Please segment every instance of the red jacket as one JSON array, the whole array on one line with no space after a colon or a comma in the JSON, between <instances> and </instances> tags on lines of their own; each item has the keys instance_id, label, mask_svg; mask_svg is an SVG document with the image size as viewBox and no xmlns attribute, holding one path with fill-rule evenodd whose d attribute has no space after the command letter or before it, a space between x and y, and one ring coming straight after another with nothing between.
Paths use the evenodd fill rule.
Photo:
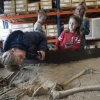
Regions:
<instances>
[{"instance_id":1,"label":"red jacket","mask_svg":"<svg viewBox=\"0 0 100 100\"><path fill-rule=\"evenodd\" d=\"M67 49L76 50L80 48L81 37L75 33L74 33L63 31L59 37L56 43L55 47L59 48L57 49L63 49L61 50ZM67 44L70 43L72 44L72 47L70 48L66 48L66 44Z\"/></svg>"}]
</instances>

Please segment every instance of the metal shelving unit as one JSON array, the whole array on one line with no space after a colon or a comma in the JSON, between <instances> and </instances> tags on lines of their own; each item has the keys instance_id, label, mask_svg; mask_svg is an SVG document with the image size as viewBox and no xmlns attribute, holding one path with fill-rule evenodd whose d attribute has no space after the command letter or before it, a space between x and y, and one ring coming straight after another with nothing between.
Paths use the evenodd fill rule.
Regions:
<instances>
[{"instance_id":1,"label":"metal shelving unit","mask_svg":"<svg viewBox=\"0 0 100 100\"><path fill-rule=\"evenodd\" d=\"M69 9L64 10L60 9L60 0L56 0L56 9L52 10L53 11L48 11L46 12L48 17L51 17L47 19L46 24L48 24L53 23L58 25L58 36L59 36L61 32L60 27L61 23L64 23L68 21L69 17L70 16L67 17L66 15L72 15L74 13L74 9L68 10ZM27 14L24 13L23 14L15 15L11 15L7 16L9 15L0 16L0 20L4 20L9 22L13 24L19 24L28 23L32 23L36 22L37 14L38 13L33 13L29 14L25 13ZM100 8L97 8L93 9L89 9L85 12L87 12L87 17L91 18L100 17ZM53 40L48 40L48 42L54 42L57 40L51 39ZM64 16L64 18L61 17ZM22 18L22 22L21 20ZM92 40L91 38L90 40Z\"/></svg>"}]
</instances>

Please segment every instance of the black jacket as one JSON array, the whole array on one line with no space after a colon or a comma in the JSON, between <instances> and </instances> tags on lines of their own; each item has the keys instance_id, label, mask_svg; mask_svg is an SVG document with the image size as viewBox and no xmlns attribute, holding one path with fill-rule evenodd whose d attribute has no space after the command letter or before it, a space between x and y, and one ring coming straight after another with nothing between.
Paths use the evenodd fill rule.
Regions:
<instances>
[{"instance_id":1,"label":"black jacket","mask_svg":"<svg viewBox=\"0 0 100 100\"><path fill-rule=\"evenodd\" d=\"M16 47L25 51L27 52L25 53L37 54L38 49L39 50L46 51L47 49L47 40L44 34L37 32L27 32L23 33L22 31L18 30L16 31L14 31L10 34L9 34L3 44L3 50L6 51L10 50L12 48Z\"/></svg>"}]
</instances>

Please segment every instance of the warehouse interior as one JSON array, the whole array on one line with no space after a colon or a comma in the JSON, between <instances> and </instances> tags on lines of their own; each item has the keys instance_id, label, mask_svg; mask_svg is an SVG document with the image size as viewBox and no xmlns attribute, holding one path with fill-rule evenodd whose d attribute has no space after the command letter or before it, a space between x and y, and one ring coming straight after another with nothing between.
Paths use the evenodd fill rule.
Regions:
<instances>
[{"instance_id":1,"label":"warehouse interior","mask_svg":"<svg viewBox=\"0 0 100 100\"><path fill-rule=\"evenodd\" d=\"M0 100L100 100L100 0L0 0ZM9 34L11 34L13 31L20 30L23 32L33 32L34 28L34 25L37 20L38 13L41 9L44 10L47 15L47 18L45 22L42 26L43 29L46 34L47 41L47 45L49 49L46 53L46 57L43 61L36 59L29 59L28 61L26 58L22 65L19 66L18 71L16 68L13 72L10 68L8 68L4 65L2 65L1 60L2 55L4 52L3 48L3 44ZM86 15L90 22L90 32L86 37L86 45L84 49L85 50L78 50L74 51L68 50L63 50L51 51L50 49L55 46L55 44L57 40L62 32L62 31L67 29L70 16L73 15L78 4L83 1L86 5L87 6Z\"/></svg>"}]
</instances>

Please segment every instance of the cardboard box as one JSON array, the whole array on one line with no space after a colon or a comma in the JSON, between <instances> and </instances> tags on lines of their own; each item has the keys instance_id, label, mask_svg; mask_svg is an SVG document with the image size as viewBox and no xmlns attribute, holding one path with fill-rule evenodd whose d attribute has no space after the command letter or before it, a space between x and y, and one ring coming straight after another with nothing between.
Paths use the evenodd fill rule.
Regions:
<instances>
[{"instance_id":1,"label":"cardboard box","mask_svg":"<svg viewBox=\"0 0 100 100\"><path fill-rule=\"evenodd\" d=\"M5 10L4 8L4 13L15 13L15 8L10 8L8 9L7 7Z\"/></svg>"},{"instance_id":2,"label":"cardboard box","mask_svg":"<svg viewBox=\"0 0 100 100\"><path fill-rule=\"evenodd\" d=\"M47 36L56 37L58 37L58 33L47 33Z\"/></svg>"},{"instance_id":3,"label":"cardboard box","mask_svg":"<svg viewBox=\"0 0 100 100\"><path fill-rule=\"evenodd\" d=\"M16 8L23 8L27 7L27 4L16 4Z\"/></svg>"},{"instance_id":4,"label":"cardboard box","mask_svg":"<svg viewBox=\"0 0 100 100\"><path fill-rule=\"evenodd\" d=\"M39 7L28 7L28 11L38 11L39 9Z\"/></svg>"},{"instance_id":5,"label":"cardboard box","mask_svg":"<svg viewBox=\"0 0 100 100\"><path fill-rule=\"evenodd\" d=\"M72 3L72 7L76 7L79 3Z\"/></svg>"},{"instance_id":6,"label":"cardboard box","mask_svg":"<svg viewBox=\"0 0 100 100\"><path fill-rule=\"evenodd\" d=\"M16 12L23 12L27 11L27 8L16 8Z\"/></svg>"},{"instance_id":7,"label":"cardboard box","mask_svg":"<svg viewBox=\"0 0 100 100\"><path fill-rule=\"evenodd\" d=\"M16 8L15 4L11 5L4 5L4 9L15 8Z\"/></svg>"},{"instance_id":8,"label":"cardboard box","mask_svg":"<svg viewBox=\"0 0 100 100\"><path fill-rule=\"evenodd\" d=\"M28 4L27 0L16 0L16 4Z\"/></svg>"},{"instance_id":9,"label":"cardboard box","mask_svg":"<svg viewBox=\"0 0 100 100\"><path fill-rule=\"evenodd\" d=\"M15 0L11 0L13 1L4 1L4 5L11 5L15 4Z\"/></svg>"},{"instance_id":10,"label":"cardboard box","mask_svg":"<svg viewBox=\"0 0 100 100\"><path fill-rule=\"evenodd\" d=\"M12 29L12 32L18 30L24 31L23 30L23 28L15 28L17 29Z\"/></svg>"},{"instance_id":11,"label":"cardboard box","mask_svg":"<svg viewBox=\"0 0 100 100\"><path fill-rule=\"evenodd\" d=\"M71 0L60 0L60 3L71 3Z\"/></svg>"},{"instance_id":12,"label":"cardboard box","mask_svg":"<svg viewBox=\"0 0 100 100\"><path fill-rule=\"evenodd\" d=\"M98 0L85 0L85 2L96 2Z\"/></svg>"},{"instance_id":13,"label":"cardboard box","mask_svg":"<svg viewBox=\"0 0 100 100\"><path fill-rule=\"evenodd\" d=\"M74 2L78 2L78 3L83 1L85 0L72 0L72 4Z\"/></svg>"},{"instance_id":14,"label":"cardboard box","mask_svg":"<svg viewBox=\"0 0 100 100\"><path fill-rule=\"evenodd\" d=\"M33 23L28 23L26 24L21 24L23 28L24 27L33 27L34 26Z\"/></svg>"},{"instance_id":15,"label":"cardboard box","mask_svg":"<svg viewBox=\"0 0 100 100\"><path fill-rule=\"evenodd\" d=\"M50 2L43 2L39 3L42 5L40 6L46 6L47 5L52 6L52 2L48 1Z\"/></svg>"},{"instance_id":16,"label":"cardboard box","mask_svg":"<svg viewBox=\"0 0 100 100\"><path fill-rule=\"evenodd\" d=\"M52 9L52 6L41 6L41 9Z\"/></svg>"},{"instance_id":17,"label":"cardboard box","mask_svg":"<svg viewBox=\"0 0 100 100\"><path fill-rule=\"evenodd\" d=\"M100 5L100 1L97 1L97 5Z\"/></svg>"},{"instance_id":18,"label":"cardboard box","mask_svg":"<svg viewBox=\"0 0 100 100\"><path fill-rule=\"evenodd\" d=\"M39 6L39 2L36 2L32 3L28 3L28 7L38 7Z\"/></svg>"},{"instance_id":19,"label":"cardboard box","mask_svg":"<svg viewBox=\"0 0 100 100\"><path fill-rule=\"evenodd\" d=\"M86 5L89 6L95 6L96 4L96 2L86 2Z\"/></svg>"},{"instance_id":20,"label":"cardboard box","mask_svg":"<svg viewBox=\"0 0 100 100\"><path fill-rule=\"evenodd\" d=\"M54 28L57 29L57 25L46 25L46 29L50 29Z\"/></svg>"},{"instance_id":21,"label":"cardboard box","mask_svg":"<svg viewBox=\"0 0 100 100\"><path fill-rule=\"evenodd\" d=\"M12 25L11 26L12 29L22 28L23 27L22 24L17 25L16 23L16 25L14 24Z\"/></svg>"},{"instance_id":22,"label":"cardboard box","mask_svg":"<svg viewBox=\"0 0 100 100\"><path fill-rule=\"evenodd\" d=\"M60 3L60 7L63 8L65 8L72 7L72 3Z\"/></svg>"},{"instance_id":23,"label":"cardboard box","mask_svg":"<svg viewBox=\"0 0 100 100\"><path fill-rule=\"evenodd\" d=\"M68 24L64 24L63 26L65 31L66 30L68 29Z\"/></svg>"},{"instance_id":24,"label":"cardboard box","mask_svg":"<svg viewBox=\"0 0 100 100\"><path fill-rule=\"evenodd\" d=\"M24 29L23 27L23 32L33 32L33 27L25 27Z\"/></svg>"},{"instance_id":25,"label":"cardboard box","mask_svg":"<svg viewBox=\"0 0 100 100\"><path fill-rule=\"evenodd\" d=\"M39 0L42 2L43 1L48 1L46 2L51 1L53 0Z\"/></svg>"},{"instance_id":26,"label":"cardboard box","mask_svg":"<svg viewBox=\"0 0 100 100\"><path fill-rule=\"evenodd\" d=\"M59 31L56 29L47 29L47 33L57 33Z\"/></svg>"}]
</instances>

